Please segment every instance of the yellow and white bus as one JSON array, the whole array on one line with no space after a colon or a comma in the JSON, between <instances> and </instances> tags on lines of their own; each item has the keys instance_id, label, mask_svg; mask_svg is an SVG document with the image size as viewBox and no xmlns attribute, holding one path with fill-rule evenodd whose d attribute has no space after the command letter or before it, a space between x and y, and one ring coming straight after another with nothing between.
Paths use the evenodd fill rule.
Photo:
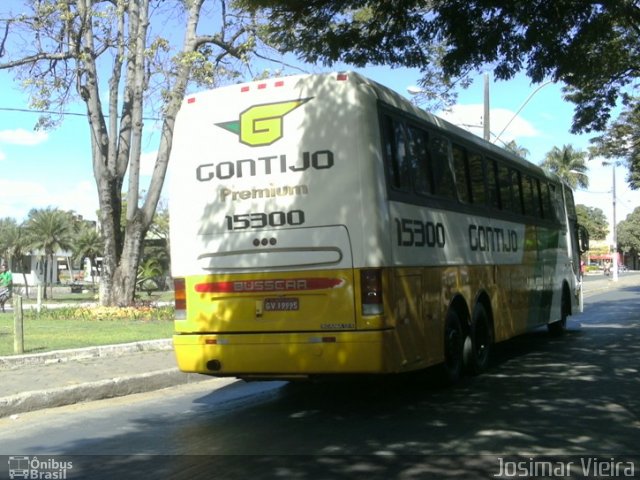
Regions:
<instances>
[{"instance_id":1,"label":"yellow and white bus","mask_svg":"<svg viewBox=\"0 0 640 480\"><path fill-rule=\"evenodd\" d=\"M172 273L176 289L175 351L181 371L256 379L407 372L441 364L448 379L455 382L465 367L475 374L487 368L491 345L547 323L551 331L563 331L567 316L581 311L578 226L571 189L534 165L416 107L395 92L352 72L295 76L230 86L187 96L178 115L172 151L170 205Z\"/></svg>"}]
</instances>

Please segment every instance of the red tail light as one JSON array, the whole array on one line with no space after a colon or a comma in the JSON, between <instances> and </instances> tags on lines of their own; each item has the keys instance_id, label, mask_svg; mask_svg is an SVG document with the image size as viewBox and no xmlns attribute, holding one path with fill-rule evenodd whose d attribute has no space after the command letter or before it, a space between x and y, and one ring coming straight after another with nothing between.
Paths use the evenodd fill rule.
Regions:
<instances>
[{"instance_id":1,"label":"red tail light","mask_svg":"<svg viewBox=\"0 0 640 480\"><path fill-rule=\"evenodd\" d=\"M175 317L178 320L186 318L186 297L185 278L174 278L174 295Z\"/></svg>"},{"instance_id":2,"label":"red tail light","mask_svg":"<svg viewBox=\"0 0 640 480\"><path fill-rule=\"evenodd\" d=\"M383 301L382 278L382 271L378 269L373 270L361 270L360 275L361 293L362 311L363 315L379 315L383 313Z\"/></svg>"}]
</instances>

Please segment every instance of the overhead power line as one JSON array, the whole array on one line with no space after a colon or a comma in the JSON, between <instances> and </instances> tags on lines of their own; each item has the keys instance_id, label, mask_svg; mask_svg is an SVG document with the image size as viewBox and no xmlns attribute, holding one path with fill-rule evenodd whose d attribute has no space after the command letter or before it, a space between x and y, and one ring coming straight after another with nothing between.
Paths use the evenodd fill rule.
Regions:
<instances>
[{"instance_id":1,"label":"overhead power line","mask_svg":"<svg viewBox=\"0 0 640 480\"><path fill-rule=\"evenodd\" d=\"M22 113L39 114L45 114L58 115L67 116L65 115L74 116L85 117L88 115L85 113L71 112L59 112L47 110L37 110L21 108L4 107L0 107L0 111L9 111ZM158 121L163 120L159 118L147 117L143 117L143 120L149 120ZM107 118L110 116L106 113L105 118Z\"/></svg>"}]
</instances>

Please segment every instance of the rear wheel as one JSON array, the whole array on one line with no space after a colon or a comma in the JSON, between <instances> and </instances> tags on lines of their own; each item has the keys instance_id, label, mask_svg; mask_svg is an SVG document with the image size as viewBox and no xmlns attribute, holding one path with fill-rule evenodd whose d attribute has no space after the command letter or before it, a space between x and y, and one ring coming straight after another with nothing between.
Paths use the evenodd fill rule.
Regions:
<instances>
[{"instance_id":1,"label":"rear wheel","mask_svg":"<svg viewBox=\"0 0 640 480\"><path fill-rule=\"evenodd\" d=\"M445 325L444 346L444 353L443 374L444 380L447 384L451 385L457 382L460 378L462 373L464 361L463 360L463 334L460 320L456 312L452 310L447 313Z\"/></svg>"},{"instance_id":2,"label":"rear wheel","mask_svg":"<svg viewBox=\"0 0 640 480\"><path fill-rule=\"evenodd\" d=\"M478 303L474 309L470 329L470 334L465 340L463 353L464 355L464 363L468 371L473 375L477 375L488 369L490 360L491 349L493 341L493 336L489 317L484 306Z\"/></svg>"},{"instance_id":3,"label":"rear wheel","mask_svg":"<svg viewBox=\"0 0 640 480\"><path fill-rule=\"evenodd\" d=\"M561 316L560 320L548 324L547 327L550 334L556 336L561 335L566 332L567 324L567 319L570 310L568 293L564 290L561 303Z\"/></svg>"}]
</instances>

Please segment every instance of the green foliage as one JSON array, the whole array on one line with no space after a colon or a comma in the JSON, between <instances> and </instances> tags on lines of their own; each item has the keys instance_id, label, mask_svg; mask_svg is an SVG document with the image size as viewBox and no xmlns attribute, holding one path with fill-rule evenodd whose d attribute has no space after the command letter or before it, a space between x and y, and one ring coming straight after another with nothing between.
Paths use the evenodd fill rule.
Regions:
<instances>
[{"instance_id":1,"label":"green foliage","mask_svg":"<svg viewBox=\"0 0 640 480\"><path fill-rule=\"evenodd\" d=\"M640 189L640 105L637 97L627 101L627 106L615 121L610 124L604 133L591 139L592 147L589 154L593 157L601 156L616 163L625 163L628 168L628 174L626 180L632 189Z\"/></svg>"},{"instance_id":2,"label":"green foliage","mask_svg":"<svg viewBox=\"0 0 640 480\"><path fill-rule=\"evenodd\" d=\"M528 149L519 145L514 141L516 140L511 140L511 141L505 144L504 147L507 150L521 157L522 158L526 158L529 154L530 153Z\"/></svg>"},{"instance_id":3,"label":"green foliage","mask_svg":"<svg viewBox=\"0 0 640 480\"><path fill-rule=\"evenodd\" d=\"M163 273L163 271L158 260L154 258L148 258L139 265L137 273L136 284L137 288L150 294L153 291L159 289L159 278Z\"/></svg>"},{"instance_id":4,"label":"green foliage","mask_svg":"<svg viewBox=\"0 0 640 480\"><path fill-rule=\"evenodd\" d=\"M636 253L640 253L640 207L637 207L626 219L618 224L617 229L617 240L618 248L622 250Z\"/></svg>"},{"instance_id":5,"label":"green foliage","mask_svg":"<svg viewBox=\"0 0 640 480\"><path fill-rule=\"evenodd\" d=\"M541 165L545 169L557 175L569 184L572 189L578 188L588 188L589 181L587 173L588 169L586 162L587 153L579 150L575 150L571 145L565 145L561 148L555 147L547 153L544 160Z\"/></svg>"},{"instance_id":6,"label":"green foliage","mask_svg":"<svg viewBox=\"0 0 640 480\"><path fill-rule=\"evenodd\" d=\"M391 2L386 0L314 0L299 2L288 0L242 0L245 6L263 10L270 23L269 33L282 50L294 52L309 62L330 64L339 61L357 65L373 64L422 68L442 66L444 78L464 78L470 70L480 70L489 65L497 79L509 79L522 70L536 83L549 79L564 83L566 98L576 105L573 128L575 132L604 129L614 107L626 88L634 83L640 71L640 52L638 48L640 31L640 8L636 3L628 1L592 2L569 0L534 0L525 2L497 0L399 0ZM442 55L434 55L434 50L440 50Z\"/></svg>"},{"instance_id":7,"label":"green foliage","mask_svg":"<svg viewBox=\"0 0 640 480\"><path fill-rule=\"evenodd\" d=\"M578 219L578 223L585 227L589 234L589 238L593 240L604 240L606 237L609 231L607 218L604 213L600 208L590 207L580 204L575 206Z\"/></svg>"}]
</instances>

